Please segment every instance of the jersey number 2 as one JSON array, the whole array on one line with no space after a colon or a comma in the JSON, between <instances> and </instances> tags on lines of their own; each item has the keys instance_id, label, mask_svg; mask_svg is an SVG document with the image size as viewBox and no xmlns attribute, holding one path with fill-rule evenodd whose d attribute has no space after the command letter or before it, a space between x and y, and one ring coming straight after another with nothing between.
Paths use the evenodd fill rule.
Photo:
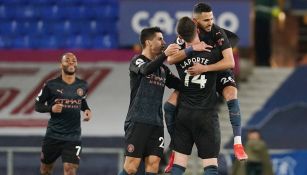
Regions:
<instances>
[{"instance_id":1,"label":"jersey number 2","mask_svg":"<svg viewBox=\"0 0 307 175\"><path fill-rule=\"evenodd\" d=\"M159 141L161 142L159 146L159 147L164 148L164 138L163 137L159 137Z\"/></svg>"},{"instance_id":2,"label":"jersey number 2","mask_svg":"<svg viewBox=\"0 0 307 175\"><path fill-rule=\"evenodd\" d=\"M206 80L205 75L196 75L195 77L194 75L191 81L191 83L198 84L199 84L201 89L204 88L205 88L205 83L206 85L207 79ZM185 79L184 83L186 84L184 85L188 87L189 85L191 75L188 73L186 73Z\"/></svg>"}]
</instances>

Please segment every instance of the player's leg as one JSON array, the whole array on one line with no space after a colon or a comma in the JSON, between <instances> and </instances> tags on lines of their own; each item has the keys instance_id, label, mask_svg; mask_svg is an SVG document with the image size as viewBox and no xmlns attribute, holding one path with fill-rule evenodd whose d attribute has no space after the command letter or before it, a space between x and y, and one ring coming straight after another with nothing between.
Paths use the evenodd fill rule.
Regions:
<instances>
[{"instance_id":1,"label":"player's leg","mask_svg":"<svg viewBox=\"0 0 307 175\"><path fill-rule=\"evenodd\" d=\"M125 131L125 159L123 169L119 174L120 175L124 175L135 174L137 171L141 161L144 152L147 147L148 138L150 138L151 132L151 128L146 124L135 122L131 122L130 124L126 126Z\"/></svg>"},{"instance_id":2,"label":"player's leg","mask_svg":"<svg viewBox=\"0 0 307 175\"><path fill-rule=\"evenodd\" d=\"M151 129L151 130L148 141L147 142L147 146L144 154L145 156L145 169L146 175L150 175L157 174L159 170L159 166L161 159L162 155L163 157L164 145L164 128L161 126L149 126L146 128Z\"/></svg>"},{"instance_id":3,"label":"player's leg","mask_svg":"<svg viewBox=\"0 0 307 175\"><path fill-rule=\"evenodd\" d=\"M178 91L174 91L170 96L166 103L165 101L164 108L165 116L165 120L167 127L167 129L171 138L173 137L174 131L175 114L176 110L178 96L179 92Z\"/></svg>"},{"instance_id":4,"label":"player's leg","mask_svg":"<svg viewBox=\"0 0 307 175\"><path fill-rule=\"evenodd\" d=\"M174 164L171 170L171 174L174 175L181 175L185 172L186 166L187 168L188 155L178 152L174 151L175 153Z\"/></svg>"},{"instance_id":5,"label":"player's leg","mask_svg":"<svg viewBox=\"0 0 307 175\"><path fill-rule=\"evenodd\" d=\"M200 118L198 122L197 123L199 124L198 128L194 133L194 137L197 137L196 138L195 143L198 150L198 156L202 159L202 163L204 168L204 175L218 175L218 168L217 170L218 164L217 157L218 157L220 150L220 130L218 116L216 112L214 111L204 111L199 114Z\"/></svg>"},{"instance_id":6,"label":"player's leg","mask_svg":"<svg viewBox=\"0 0 307 175\"><path fill-rule=\"evenodd\" d=\"M63 169L64 171L64 175L75 175L78 173L76 173L79 166L79 163L82 150L82 146L81 141L66 141L63 147L62 156L62 160L64 168Z\"/></svg>"},{"instance_id":7,"label":"player's leg","mask_svg":"<svg viewBox=\"0 0 307 175\"><path fill-rule=\"evenodd\" d=\"M53 163L51 164L45 164L41 162L40 169L40 174L43 175L51 175L52 173L53 167Z\"/></svg>"},{"instance_id":8,"label":"player's leg","mask_svg":"<svg viewBox=\"0 0 307 175\"><path fill-rule=\"evenodd\" d=\"M141 158L137 158L128 156L125 157L124 166L122 172L119 173L119 175L126 175L135 174L137 171L141 161Z\"/></svg>"},{"instance_id":9,"label":"player's leg","mask_svg":"<svg viewBox=\"0 0 307 175\"><path fill-rule=\"evenodd\" d=\"M241 139L241 117L239 101L237 97L237 88L236 88L232 86L228 86L223 89L223 95L227 102L228 109L229 111L230 121L233 129L234 139L234 151L235 157L239 160L246 160L248 157L244 150Z\"/></svg>"},{"instance_id":10,"label":"player's leg","mask_svg":"<svg viewBox=\"0 0 307 175\"><path fill-rule=\"evenodd\" d=\"M217 89L220 94L222 94L226 101L229 112L230 123L231 123L233 131L234 139L234 151L235 155L238 160L243 160L247 159L247 154L246 154L242 145L241 136L241 115L239 101L237 97L237 90L236 85L233 74L230 70L226 71L225 71L218 73L217 85Z\"/></svg>"},{"instance_id":11,"label":"player's leg","mask_svg":"<svg viewBox=\"0 0 307 175\"><path fill-rule=\"evenodd\" d=\"M178 91L174 91L170 96L166 103L165 101L164 107L165 119L165 120L167 127L168 132L172 140L174 133L174 126L176 109L178 96L179 92ZM172 150L171 153L169 157L169 162L164 171L165 173L169 173L170 172L173 165L175 153ZM170 148L172 147L170 144Z\"/></svg>"},{"instance_id":12,"label":"player's leg","mask_svg":"<svg viewBox=\"0 0 307 175\"><path fill-rule=\"evenodd\" d=\"M61 148L62 141L57 140L55 139L47 138L45 137L43 141L42 148L41 156L40 173L42 175L51 175L53 170L53 167L54 163L59 156L60 156L62 151Z\"/></svg>"},{"instance_id":13,"label":"player's leg","mask_svg":"<svg viewBox=\"0 0 307 175\"><path fill-rule=\"evenodd\" d=\"M75 175L77 174L77 170L79 166L80 165L76 164L64 162L63 167L64 165L64 175Z\"/></svg>"},{"instance_id":14,"label":"player's leg","mask_svg":"<svg viewBox=\"0 0 307 175\"><path fill-rule=\"evenodd\" d=\"M194 117L195 115L195 111L188 109L182 108L178 108L178 112L175 119L175 134L173 140L173 148L175 152L174 164L171 170L171 174L174 175L180 175L184 173L187 166L188 155L190 155L192 151L192 149L194 142L193 136L191 131L196 130L194 129L195 125Z\"/></svg>"},{"instance_id":15,"label":"player's leg","mask_svg":"<svg viewBox=\"0 0 307 175\"><path fill-rule=\"evenodd\" d=\"M151 155L145 158L145 169L146 175L153 175L158 173L159 169L159 165L161 158L159 156Z\"/></svg>"}]
</instances>

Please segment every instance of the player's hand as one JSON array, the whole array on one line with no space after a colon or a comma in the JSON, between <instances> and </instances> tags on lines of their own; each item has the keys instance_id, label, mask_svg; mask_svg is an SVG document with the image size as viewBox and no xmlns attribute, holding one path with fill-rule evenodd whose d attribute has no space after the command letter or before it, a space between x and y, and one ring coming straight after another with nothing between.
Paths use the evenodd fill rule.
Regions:
<instances>
[{"instance_id":1,"label":"player's hand","mask_svg":"<svg viewBox=\"0 0 307 175\"><path fill-rule=\"evenodd\" d=\"M86 109L83 113L83 121L90 121L90 120L92 117L92 112L91 111L87 109L87 111Z\"/></svg>"},{"instance_id":2,"label":"player's hand","mask_svg":"<svg viewBox=\"0 0 307 175\"><path fill-rule=\"evenodd\" d=\"M61 113L63 108L63 104L54 104L52 107L52 112L55 113Z\"/></svg>"},{"instance_id":3,"label":"player's hand","mask_svg":"<svg viewBox=\"0 0 307 175\"><path fill-rule=\"evenodd\" d=\"M202 41L202 42L192 45L193 50L196 51L204 51L211 52L211 50L209 49L214 48L210 45L209 45Z\"/></svg>"},{"instance_id":4,"label":"player's hand","mask_svg":"<svg viewBox=\"0 0 307 175\"><path fill-rule=\"evenodd\" d=\"M199 63L194 63L194 64L193 66L188 68L187 72L191 75L193 76L198 75L202 73L207 72L206 67L206 65L203 65Z\"/></svg>"},{"instance_id":5,"label":"player's hand","mask_svg":"<svg viewBox=\"0 0 307 175\"><path fill-rule=\"evenodd\" d=\"M176 44L170 44L165 50L164 52L166 56L170 56L176 54L178 51L179 53L180 46Z\"/></svg>"}]
</instances>

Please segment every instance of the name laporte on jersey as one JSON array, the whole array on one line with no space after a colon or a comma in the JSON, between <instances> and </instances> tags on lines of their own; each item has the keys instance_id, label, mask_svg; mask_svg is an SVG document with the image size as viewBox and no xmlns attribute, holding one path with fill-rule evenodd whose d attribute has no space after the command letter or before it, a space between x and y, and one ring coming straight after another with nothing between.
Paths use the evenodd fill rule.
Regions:
<instances>
[{"instance_id":1,"label":"name laporte on jersey","mask_svg":"<svg viewBox=\"0 0 307 175\"><path fill-rule=\"evenodd\" d=\"M180 64L181 68L184 69L188 66L190 66L195 63L199 63L205 65L207 65L208 64L210 60L206 58L198 57L191 57L193 58L189 58L185 60L181 63Z\"/></svg>"}]
</instances>

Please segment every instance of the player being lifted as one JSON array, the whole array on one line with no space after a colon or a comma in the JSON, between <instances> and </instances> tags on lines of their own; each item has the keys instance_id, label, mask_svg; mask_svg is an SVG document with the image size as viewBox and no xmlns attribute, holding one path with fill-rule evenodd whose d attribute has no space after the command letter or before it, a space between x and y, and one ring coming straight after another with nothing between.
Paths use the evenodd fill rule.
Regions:
<instances>
[{"instance_id":1,"label":"player being lifted","mask_svg":"<svg viewBox=\"0 0 307 175\"><path fill-rule=\"evenodd\" d=\"M219 27L213 23L213 15L212 8L207 4L203 3L199 3L194 6L193 15L193 20L198 24L199 34L200 40L219 49L219 56L227 59L224 60L212 65L201 66L197 64L190 68L190 75L196 75L205 72L216 70L222 70L221 67L229 61L233 60L233 54L232 50L231 45L234 46L238 41L238 37L233 33ZM227 70L225 71L220 71L217 76L217 89L218 93L222 95L226 100L229 112L230 120L233 129L234 139L234 151L235 157L239 160L246 160L248 156L247 156L242 145L241 136L241 117L240 110L239 101L237 97L237 90L236 85L233 74L231 70ZM174 130L173 128L175 111L176 109L178 92L175 91L164 105L166 123L170 134L172 139ZM187 56L186 53L191 52L195 46L193 46L184 50L179 52L173 56L168 58L169 63L174 63L174 61L182 60ZM169 163L165 169L165 172L170 172L174 158L173 152L170 157ZM181 38L177 38L177 44L181 46L183 50L185 45ZM227 36L231 36L230 37L229 41Z\"/></svg>"}]
</instances>

